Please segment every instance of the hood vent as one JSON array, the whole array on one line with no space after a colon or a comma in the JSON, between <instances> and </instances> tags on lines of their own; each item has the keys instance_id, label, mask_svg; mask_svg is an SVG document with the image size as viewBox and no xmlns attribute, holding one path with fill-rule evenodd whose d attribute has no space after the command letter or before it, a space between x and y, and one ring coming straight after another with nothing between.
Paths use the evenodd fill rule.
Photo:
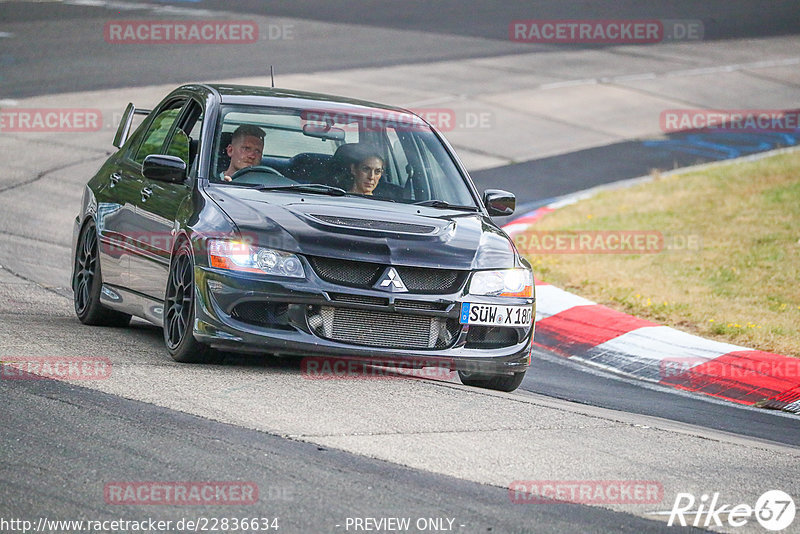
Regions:
<instances>
[{"instance_id":1,"label":"hood vent","mask_svg":"<svg viewBox=\"0 0 800 534\"><path fill-rule=\"evenodd\" d=\"M436 233L436 226L408 223L396 222L380 220L312 214L310 217L320 222L327 224L345 228L391 232L423 235Z\"/></svg>"}]
</instances>

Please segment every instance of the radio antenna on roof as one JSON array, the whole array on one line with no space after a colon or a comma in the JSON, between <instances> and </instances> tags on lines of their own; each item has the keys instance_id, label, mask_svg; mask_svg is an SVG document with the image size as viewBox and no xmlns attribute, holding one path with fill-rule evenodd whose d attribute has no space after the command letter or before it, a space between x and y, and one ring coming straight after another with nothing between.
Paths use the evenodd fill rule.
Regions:
<instances>
[{"instance_id":1,"label":"radio antenna on roof","mask_svg":"<svg viewBox=\"0 0 800 534\"><path fill-rule=\"evenodd\" d=\"M272 65L270 65L271 86L273 88L275 87L274 78L274 69Z\"/></svg>"}]
</instances>

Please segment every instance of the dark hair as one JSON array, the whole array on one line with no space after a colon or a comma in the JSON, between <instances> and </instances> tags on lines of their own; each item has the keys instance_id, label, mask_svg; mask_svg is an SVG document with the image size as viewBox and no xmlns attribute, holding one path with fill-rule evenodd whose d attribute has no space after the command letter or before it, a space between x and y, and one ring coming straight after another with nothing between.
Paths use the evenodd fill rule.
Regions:
<instances>
[{"instance_id":1,"label":"dark hair","mask_svg":"<svg viewBox=\"0 0 800 534\"><path fill-rule=\"evenodd\" d=\"M378 158L383 166L385 164L385 160L378 148L370 145L362 144L358 144L353 147L351 154L351 164L358 164L369 158Z\"/></svg>"},{"instance_id":2,"label":"dark hair","mask_svg":"<svg viewBox=\"0 0 800 534\"><path fill-rule=\"evenodd\" d=\"M233 133L231 139L231 144L237 139L249 136L256 137L263 141L265 136L265 132L260 128L256 126L247 124L243 124L238 127Z\"/></svg>"}]
</instances>

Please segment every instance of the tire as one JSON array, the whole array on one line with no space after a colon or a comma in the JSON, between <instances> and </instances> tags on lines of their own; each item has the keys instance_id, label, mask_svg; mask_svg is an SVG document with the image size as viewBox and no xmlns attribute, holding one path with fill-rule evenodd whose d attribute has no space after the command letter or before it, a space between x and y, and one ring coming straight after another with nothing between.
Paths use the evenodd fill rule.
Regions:
<instances>
[{"instance_id":1,"label":"tire","mask_svg":"<svg viewBox=\"0 0 800 534\"><path fill-rule=\"evenodd\" d=\"M195 300L194 267L191 249L188 243L183 241L174 254L170 267L164 305L164 324L163 328L165 344L169 353L175 361L183 363L207 363L213 360L213 351L206 345L197 341L193 335L193 327L195 316Z\"/></svg>"},{"instance_id":2,"label":"tire","mask_svg":"<svg viewBox=\"0 0 800 534\"><path fill-rule=\"evenodd\" d=\"M467 372L458 370L460 380L464 385L507 392L515 391L521 383L525 375L525 371L512 374L513 375L491 374L483 374Z\"/></svg>"},{"instance_id":3,"label":"tire","mask_svg":"<svg viewBox=\"0 0 800 534\"><path fill-rule=\"evenodd\" d=\"M78 318L83 324L95 326L109 326L124 327L130 323L131 315L109 309L100 302L100 297L102 286L102 279L98 247L98 241L95 223L87 223L80 234L75 253L72 286L74 295L73 299L75 311Z\"/></svg>"}]
</instances>

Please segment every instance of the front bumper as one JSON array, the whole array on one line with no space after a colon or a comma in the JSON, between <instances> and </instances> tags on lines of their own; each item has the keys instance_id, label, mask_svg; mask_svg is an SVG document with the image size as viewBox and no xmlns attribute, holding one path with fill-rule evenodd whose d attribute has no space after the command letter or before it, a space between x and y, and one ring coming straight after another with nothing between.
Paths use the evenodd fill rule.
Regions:
<instances>
[{"instance_id":1,"label":"front bumper","mask_svg":"<svg viewBox=\"0 0 800 534\"><path fill-rule=\"evenodd\" d=\"M392 293L377 290L342 286L322 280L306 265L306 279L276 278L195 266L196 301L194 335L200 341L217 349L307 357L323 356L383 362L410 367L430 366L481 373L506 374L525 371L530 362L531 341L534 327L478 327L459 324L460 305L466 299L462 287L457 293L443 294ZM470 296L469 301L489 304L530 305L535 318L535 299L478 297Z\"/></svg>"}]
</instances>

